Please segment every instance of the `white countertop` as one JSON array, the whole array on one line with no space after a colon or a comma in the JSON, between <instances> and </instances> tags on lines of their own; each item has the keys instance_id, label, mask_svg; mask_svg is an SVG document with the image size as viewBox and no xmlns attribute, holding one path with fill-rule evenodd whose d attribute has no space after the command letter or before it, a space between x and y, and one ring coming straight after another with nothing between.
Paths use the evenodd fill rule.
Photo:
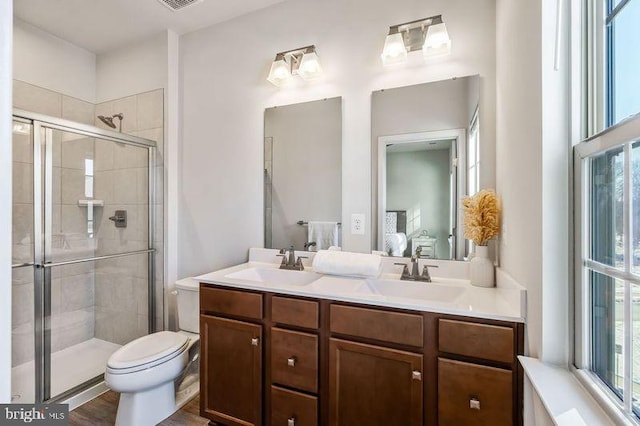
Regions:
<instances>
[{"instance_id":1,"label":"white countertop","mask_svg":"<svg viewBox=\"0 0 640 426\"><path fill-rule=\"evenodd\" d=\"M499 287L489 288L473 287L466 279L437 277L432 270L433 283L415 283L415 286L430 286L423 289L434 292L434 299L401 297L378 294L367 279L317 274L305 265L305 272L316 275L309 278L314 280L307 285L289 285L276 282L262 282L228 276L251 268L278 269L280 263L264 261L276 256L268 249L251 249L250 261L239 265L194 277L199 282L243 289L270 292L378 306L457 315L516 322L525 322L526 302L526 292L523 288L511 286L504 288ZM390 268L385 265L382 276L377 280L383 280L389 286L413 283L399 280L401 267ZM394 258L384 259L386 265L393 265ZM438 261L429 260L430 264ZM446 270L446 266L438 270ZM297 271L287 271L295 274Z\"/></svg>"}]
</instances>

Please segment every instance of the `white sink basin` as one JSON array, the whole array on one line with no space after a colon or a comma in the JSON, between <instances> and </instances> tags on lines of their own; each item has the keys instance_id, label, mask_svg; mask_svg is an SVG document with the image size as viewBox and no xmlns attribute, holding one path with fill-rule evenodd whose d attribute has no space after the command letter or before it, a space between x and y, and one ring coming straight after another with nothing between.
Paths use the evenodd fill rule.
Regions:
<instances>
[{"instance_id":1,"label":"white sink basin","mask_svg":"<svg viewBox=\"0 0 640 426\"><path fill-rule=\"evenodd\" d=\"M365 293L409 299L418 299L439 302L453 302L466 290L462 287L434 283L379 279L368 279L366 288L362 288L360 291Z\"/></svg>"},{"instance_id":2,"label":"white sink basin","mask_svg":"<svg viewBox=\"0 0 640 426\"><path fill-rule=\"evenodd\" d=\"M279 284L283 285L304 286L318 279L320 275L314 272L306 271L284 270L273 268L268 268L253 267L244 269L225 275L226 278L243 280L261 283Z\"/></svg>"}]
</instances>

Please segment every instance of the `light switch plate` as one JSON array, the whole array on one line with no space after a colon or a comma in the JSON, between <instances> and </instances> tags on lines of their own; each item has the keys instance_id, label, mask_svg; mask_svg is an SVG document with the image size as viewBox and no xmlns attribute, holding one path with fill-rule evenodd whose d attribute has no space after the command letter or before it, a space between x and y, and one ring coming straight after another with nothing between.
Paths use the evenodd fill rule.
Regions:
<instances>
[{"instance_id":1,"label":"light switch plate","mask_svg":"<svg viewBox=\"0 0 640 426\"><path fill-rule=\"evenodd\" d=\"M365 215L363 214L352 214L351 217L351 234L358 235L364 235L365 233Z\"/></svg>"}]
</instances>

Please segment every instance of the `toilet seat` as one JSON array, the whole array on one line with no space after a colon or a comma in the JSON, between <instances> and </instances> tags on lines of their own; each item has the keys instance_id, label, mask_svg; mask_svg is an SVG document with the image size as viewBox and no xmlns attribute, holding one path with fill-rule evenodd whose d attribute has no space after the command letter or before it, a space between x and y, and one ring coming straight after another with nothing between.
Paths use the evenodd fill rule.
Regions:
<instances>
[{"instance_id":1,"label":"toilet seat","mask_svg":"<svg viewBox=\"0 0 640 426\"><path fill-rule=\"evenodd\" d=\"M112 354L107 363L107 371L111 374L128 374L147 369L166 362L178 356L188 348L189 342L189 338L182 334L169 331L163 331L141 337L125 345Z\"/></svg>"}]
</instances>

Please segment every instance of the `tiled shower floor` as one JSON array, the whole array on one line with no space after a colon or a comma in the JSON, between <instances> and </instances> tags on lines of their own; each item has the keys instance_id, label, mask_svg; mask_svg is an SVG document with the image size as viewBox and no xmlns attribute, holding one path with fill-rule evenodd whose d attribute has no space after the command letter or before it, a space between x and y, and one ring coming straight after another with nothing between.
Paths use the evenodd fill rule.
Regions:
<instances>
[{"instance_id":1,"label":"tiled shower floor","mask_svg":"<svg viewBox=\"0 0 640 426\"><path fill-rule=\"evenodd\" d=\"M52 354L51 359L52 368L51 387L51 395L55 396L103 373L109 356L122 346L95 338L88 340ZM34 362L30 361L12 368L12 403L33 403L35 397L34 380Z\"/></svg>"}]
</instances>

